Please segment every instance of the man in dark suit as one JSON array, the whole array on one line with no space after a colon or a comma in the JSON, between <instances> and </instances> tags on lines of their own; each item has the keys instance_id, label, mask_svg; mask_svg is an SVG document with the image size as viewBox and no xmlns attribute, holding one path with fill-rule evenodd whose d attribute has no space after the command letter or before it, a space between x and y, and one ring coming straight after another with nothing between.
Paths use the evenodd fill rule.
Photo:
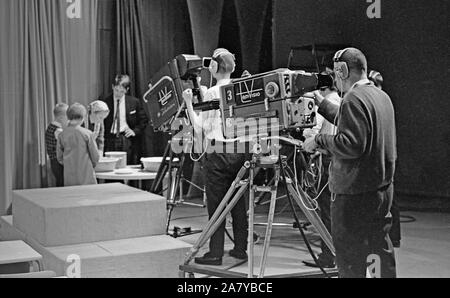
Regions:
<instances>
[{"instance_id":1,"label":"man in dark suit","mask_svg":"<svg viewBox=\"0 0 450 298\"><path fill-rule=\"evenodd\" d=\"M102 101L108 105L110 112L108 116L104 121L105 129L105 152L112 151L120 151L127 152L127 164L139 164L141 138L148 121L141 103L137 98L126 95L130 88L131 81L128 75L117 75L112 85L113 94Z\"/></svg>"}]
</instances>

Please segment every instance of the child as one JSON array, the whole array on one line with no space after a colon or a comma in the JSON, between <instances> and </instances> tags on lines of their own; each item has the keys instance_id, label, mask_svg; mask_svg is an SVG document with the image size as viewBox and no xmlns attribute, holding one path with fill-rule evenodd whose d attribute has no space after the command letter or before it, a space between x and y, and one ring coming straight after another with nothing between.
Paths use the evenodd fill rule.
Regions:
<instances>
[{"instance_id":1,"label":"child","mask_svg":"<svg viewBox=\"0 0 450 298\"><path fill-rule=\"evenodd\" d=\"M97 184L94 169L98 162L100 157L98 151L94 138L93 133L87 129L81 127L87 113L85 107L75 102L67 111L67 116L69 120L68 127L61 132L58 137L57 152L57 156L58 162L64 165L64 185L67 186Z\"/></svg>"},{"instance_id":2,"label":"child","mask_svg":"<svg viewBox=\"0 0 450 298\"><path fill-rule=\"evenodd\" d=\"M99 154L102 158L104 150L104 119L109 115L109 109L106 103L102 101L96 100L88 105L88 110L87 125L85 126L95 133L93 135L95 140L99 151Z\"/></svg>"},{"instance_id":3,"label":"child","mask_svg":"<svg viewBox=\"0 0 450 298\"><path fill-rule=\"evenodd\" d=\"M62 103L55 105L53 112L54 118L56 120L49 124L46 130L45 134L45 138L46 150L49 157L52 172L56 179L56 186L60 187L64 186L63 171L63 166L58 162L57 157L57 141L58 135L62 132L63 128L67 126L67 118L66 113L69 105Z\"/></svg>"}]
</instances>

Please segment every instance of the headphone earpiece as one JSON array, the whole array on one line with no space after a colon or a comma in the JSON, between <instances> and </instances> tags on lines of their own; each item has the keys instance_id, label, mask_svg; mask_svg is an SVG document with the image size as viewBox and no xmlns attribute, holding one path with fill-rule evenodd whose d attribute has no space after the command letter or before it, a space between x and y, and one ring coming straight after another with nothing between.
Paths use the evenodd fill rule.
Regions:
<instances>
[{"instance_id":1,"label":"headphone earpiece","mask_svg":"<svg viewBox=\"0 0 450 298\"><path fill-rule=\"evenodd\" d=\"M235 58L233 54L226 49L222 48L219 48L214 51L210 64L208 68L211 73L218 73L220 70L221 63L223 65L222 67L224 68L226 72L229 72L234 71L221 59L221 56L226 54L232 56L235 62ZM234 67L235 66L231 67L234 68Z\"/></svg>"},{"instance_id":2,"label":"headphone earpiece","mask_svg":"<svg viewBox=\"0 0 450 298\"><path fill-rule=\"evenodd\" d=\"M216 59L217 58L213 57L212 58L210 62L209 68L208 68L211 73L217 73L219 70L219 64Z\"/></svg>"},{"instance_id":3,"label":"headphone earpiece","mask_svg":"<svg viewBox=\"0 0 450 298\"><path fill-rule=\"evenodd\" d=\"M342 62L342 57L345 52L346 52L348 48L347 49L341 50L336 53L333 59L333 60L335 64L334 70L336 74L339 78L343 80L348 78L349 76L349 68L347 62L343 61Z\"/></svg>"}]
</instances>

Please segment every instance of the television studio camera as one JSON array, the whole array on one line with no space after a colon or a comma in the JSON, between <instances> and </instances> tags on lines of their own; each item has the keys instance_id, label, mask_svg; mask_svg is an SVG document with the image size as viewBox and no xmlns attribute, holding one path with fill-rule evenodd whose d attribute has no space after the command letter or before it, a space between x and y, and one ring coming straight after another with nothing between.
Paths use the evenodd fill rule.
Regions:
<instances>
[{"instance_id":1,"label":"television studio camera","mask_svg":"<svg viewBox=\"0 0 450 298\"><path fill-rule=\"evenodd\" d=\"M312 127L316 125L316 112L314 98L304 97L306 93L333 85L333 78L327 75L297 71L292 71L288 69L278 69L273 71L233 80L232 83L221 87L222 96L219 104L221 112L223 129L227 137L236 137L244 135L249 131L262 131L270 133L274 131L285 133L296 130ZM249 128L249 119L255 119L256 128ZM274 119L277 121L259 121L262 119L266 120ZM258 127L262 124L268 127Z\"/></svg>"},{"instance_id":2,"label":"television studio camera","mask_svg":"<svg viewBox=\"0 0 450 298\"><path fill-rule=\"evenodd\" d=\"M156 176L152 184L150 192L165 195L167 202L167 212L166 233L176 238L195 233L198 233L202 231L193 231L189 228L182 229L178 227L174 227L173 232L169 232L171 217L174 207L180 204L187 204L201 207L205 207L206 197L204 189L190 181L184 178L183 173L185 158L185 154L176 154L172 149L172 142L183 142L187 139L175 140L174 135L177 131L172 129L181 118L186 124L190 125L187 112L185 114L185 106L182 94L184 90L191 88L198 101L202 100L198 78L203 68L203 59L196 55L180 55L171 60L156 73L149 83L149 89L145 94L143 98L150 112L150 122L155 131L161 131L169 134L170 139L164 151L164 155ZM204 200L203 205L189 203L183 201L183 183L186 182L203 192ZM181 144L182 148L190 144ZM167 185L163 185L165 180L167 177Z\"/></svg>"},{"instance_id":3,"label":"television studio camera","mask_svg":"<svg viewBox=\"0 0 450 298\"><path fill-rule=\"evenodd\" d=\"M182 96L183 91L189 88L194 90L194 93L200 101L201 97L200 87L197 79L203 68L203 59L196 55L179 55L169 62L156 73L150 82L149 89L144 96L144 100L148 105L150 113L150 121L155 131L170 132L173 121L180 116L183 111L184 103Z\"/></svg>"}]
</instances>

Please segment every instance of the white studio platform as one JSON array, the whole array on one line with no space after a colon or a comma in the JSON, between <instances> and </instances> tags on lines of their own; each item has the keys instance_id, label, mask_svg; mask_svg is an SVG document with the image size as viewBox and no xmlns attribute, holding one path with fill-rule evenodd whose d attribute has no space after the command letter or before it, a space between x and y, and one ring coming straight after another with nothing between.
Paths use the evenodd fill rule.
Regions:
<instances>
[{"instance_id":1,"label":"white studio platform","mask_svg":"<svg viewBox=\"0 0 450 298\"><path fill-rule=\"evenodd\" d=\"M79 256L81 263L81 277L178 277L178 269L191 245L184 242L165 235L166 209L166 202L165 198L120 184L97 185L62 188L15 191L13 199L13 216L2 217L0 221L0 239L5 240L23 240L43 256L44 270L52 270L59 276L64 276L72 263L71 256Z\"/></svg>"}]
</instances>

